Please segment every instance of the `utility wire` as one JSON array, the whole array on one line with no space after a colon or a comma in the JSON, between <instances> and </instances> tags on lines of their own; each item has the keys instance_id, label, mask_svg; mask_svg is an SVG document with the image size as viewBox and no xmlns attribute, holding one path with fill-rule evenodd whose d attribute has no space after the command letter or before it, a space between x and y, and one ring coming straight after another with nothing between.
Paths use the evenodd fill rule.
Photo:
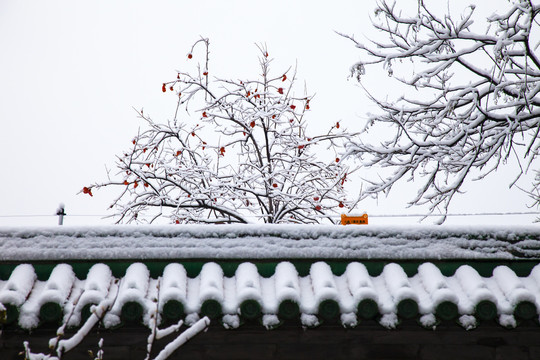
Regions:
<instances>
[{"instance_id":1,"label":"utility wire","mask_svg":"<svg viewBox=\"0 0 540 360\"><path fill-rule=\"evenodd\" d=\"M460 213L438 214L432 214L434 213L428 214L377 214L369 215L369 217L428 217L438 217L445 216L450 217L455 216L453 217L466 216L496 216L519 215L540 215L540 212L489 212L485 213Z\"/></svg>"},{"instance_id":2,"label":"utility wire","mask_svg":"<svg viewBox=\"0 0 540 360\"><path fill-rule=\"evenodd\" d=\"M496 212L474 213L460 213L438 214L432 214L434 213L426 214L371 214L367 213L370 218L385 218L408 217L439 217L444 216L449 217L472 216L497 216L520 215L540 215L540 212L528 211L530 212ZM54 217L59 216L51 214L49 215L42 215L21 214L19 215L0 215L0 218L14 218L37 217ZM71 217L110 217L111 214L104 215L96 214L67 214L64 216ZM355 214L351 214L348 216L355 216Z\"/></svg>"},{"instance_id":3,"label":"utility wire","mask_svg":"<svg viewBox=\"0 0 540 360\"><path fill-rule=\"evenodd\" d=\"M35 217L56 217L59 215L0 215L0 218L16 218ZM64 216L75 217L106 217L111 215L100 215L94 214L90 215L74 214L67 214Z\"/></svg>"}]
</instances>

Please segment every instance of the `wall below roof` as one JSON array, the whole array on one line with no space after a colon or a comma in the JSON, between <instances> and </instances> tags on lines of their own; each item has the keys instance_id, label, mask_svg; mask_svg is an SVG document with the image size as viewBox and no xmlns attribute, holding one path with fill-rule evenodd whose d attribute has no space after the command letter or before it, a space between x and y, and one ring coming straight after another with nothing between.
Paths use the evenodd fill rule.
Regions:
<instances>
[{"instance_id":1,"label":"wall below roof","mask_svg":"<svg viewBox=\"0 0 540 360\"><path fill-rule=\"evenodd\" d=\"M220 325L211 325L207 332L197 335L168 359L311 359L386 359L390 358L409 359L540 359L540 328L536 322L525 323L510 331L495 323L486 323L469 332L454 323L442 324L434 331L425 330L414 321L402 323L397 330L386 330L374 321L365 321L353 329L345 329L340 325L325 324L319 328L303 330L297 323L287 323L275 330L266 330L259 324L245 324L237 330L226 330ZM149 331L142 327L124 327L113 331L95 331L88 335L80 345L61 358L65 360L89 360L88 350L96 352L98 341L104 339L104 359L118 359L143 360L146 356L146 341ZM20 359L19 353L23 348L23 341L29 341L33 352L47 352L47 343L56 330L39 328L30 334L14 329L4 329L0 337L0 353L3 359ZM152 358L176 335L155 342Z\"/></svg>"}]
</instances>

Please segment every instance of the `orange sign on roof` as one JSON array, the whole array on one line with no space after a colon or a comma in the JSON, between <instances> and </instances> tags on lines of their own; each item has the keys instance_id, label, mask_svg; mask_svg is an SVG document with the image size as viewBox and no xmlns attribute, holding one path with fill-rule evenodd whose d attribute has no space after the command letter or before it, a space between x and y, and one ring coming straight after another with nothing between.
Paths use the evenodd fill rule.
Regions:
<instances>
[{"instance_id":1,"label":"orange sign on roof","mask_svg":"<svg viewBox=\"0 0 540 360\"><path fill-rule=\"evenodd\" d=\"M359 225L367 225L368 223L368 215L364 214L360 216L348 216L342 213L341 218L341 224L344 225L348 225L352 224Z\"/></svg>"}]
</instances>

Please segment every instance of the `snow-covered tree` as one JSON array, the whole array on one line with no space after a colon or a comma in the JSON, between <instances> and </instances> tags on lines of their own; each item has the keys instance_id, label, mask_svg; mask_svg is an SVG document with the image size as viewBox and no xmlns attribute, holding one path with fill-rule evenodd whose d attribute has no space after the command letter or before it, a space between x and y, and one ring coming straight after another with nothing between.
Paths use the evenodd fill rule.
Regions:
<instances>
[{"instance_id":1,"label":"snow-covered tree","mask_svg":"<svg viewBox=\"0 0 540 360\"><path fill-rule=\"evenodd\" d=\"M83 188L83 192L92 195L92 189L113 185L122 188L121 193L111 206L117 209L120 221L142 220L142 215L151 215L150 222L161 216L165 216L175 223L244 223L261 221L267 223L317 223L352 206L354 202L345 195L344 184L351 171L341 160L339 153L343 142L352 136L338 123L327 124L326 131L320 130L324 125L318 123L314 133L306 129L312 96L294 94L295 72L290 70L276 74L270 72L271 59L265 47L259 47L261 76L253 80L233 80L213 77L209 67L209 40L201 39L193 45L186 59L186 67L195 60L195 53L200 53L203 61L191 72L178 71L176 78L161 85L164 93L174 93L178 101L173 118L166 122L155 121L141 110L139 115L147 124L133 140L131 149L118 158L117 165L119 172L113 180Z\"/></svg>"},{"instance_id":2,"label":"snow-covered tree","mask_svg":"<svg viewBox=\"0 0 540 360\"><path fill-rule=\"evenodd\" d=\"M377 5L373 24L383 35L381 41L358 41L347 35L362 52L362 60L352 67L352 75L360 82L374 66L380 66L399 83L405 94L397 99L384 99L367 89L367 93L382 111L369 117L368 125L361 137L350 144L349 153L361 158L365 166L379 166L391 169L386 175L370 182L363 196L375 196L389 191L396 182L405 178L421 184L417 195L410 202L415 205L429 204L430 211L439 210L445 213L454 195L459 192L466 179L474 177L480 180L508 161L517 162L520 169L516 175L516 180L528 170L538 171L539 166L535 162L540 150L540 61L537 48L540 6L528 1L509 1L506 9L488 17L475 14L475 5L468 6L459 17L450 13L450 9L436 1L431 8L422 1L390 3L384 0ZM377 144L368 140L368 131L380 126L387 131L388 138ZM528 193L539 202L540 179Z\"/></svg>"}]
</instances>

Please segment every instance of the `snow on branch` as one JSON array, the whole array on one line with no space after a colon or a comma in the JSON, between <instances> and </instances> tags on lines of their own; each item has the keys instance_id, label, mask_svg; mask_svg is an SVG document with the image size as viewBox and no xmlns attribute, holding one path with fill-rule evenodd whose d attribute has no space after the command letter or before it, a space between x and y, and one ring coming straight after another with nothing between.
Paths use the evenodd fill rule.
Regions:
<instances>
[{"instance_id":1,"label":"snow on branch","mask_svg":"<svg viewBox=\"0 0 540 360\"><path fill-rule=\"evenodd\" d=\"M198 321L190 327L182 332L176 339L167 344L161 352L156 356L155 360L164 360L168 358L175 351L181 346L196 335L203 331L210 325L210 321L207 316Z\"/></svg>"},{"instance_id":2,"label":"snow on branch","mask_svg":"<svg viewBox=\"0 0 540 360\"><path fill-rule=\"evenodd\" d=\"M374 95L372 89L365 89L371 99L378 105L380 113L370 115L367 127L359 138L349 143L347 154L361 159L364 166L377 166L390 169L390 173L372 181L364 192L364 197L387 193L395 183L405 178L421 183L417 196L410 201L414 205L429 204L431 211L439 210L445 213L454 195L459 193L465 181L474 173L481 179L509 160L517 162L520 168L517 179L532 166L540 151L540 63L531 32L538 24L537 16L540 8L527 1L516 1L500 14L486 18L476 17L474 4L467 7L459 17L429 8L423 1L419 1L417 12L399 8L400 2L381 1L376 8L374 26L386 35L385 41L360 42L346 35L362 53L362 60L351 67L351 74L361 83L373 66L380 66L405 89L406 94L394 100L383 100ZM371 128L384 128L389 137L378 144L366 141ZM538 202L538 181L529 193ZM478 25L484 26L480 32Z\"/></svg>"},{"instance_id":3,"label":"snow on branch","mask_svg":"<svg viewBox=\"0 0 540 360\"><path fill-rule=\"evenodd\" d=\"M138 116L147 124L133 140L130 148L117 158L118 173L114 180L84 188L83 193L92 194L92 189L113 186L121 189L120 194L111 206L118 211L119 222L145 221L141 215L154 215L150 222L160 217L169 218L171 223L318 223L352 207L356 200L347 197L343 187L347 177L353 170L342 162L343 143L354 136L337 123L329 124L324 132L320 123L318 129L308 129L307 122L312 104L310 95L297 96L294 89L296 74L290 70L276 73L270 71L271 59L266 48L260 47L259 63L262 74L256 79L236 80L214 77L208 64L209 40L201 39L194 45L188 56L186 67L195 60L194 48L204 45L205 56L194 71L178 71L175 79L162 84L162 92L175 94L177 104L174 117L166 122L157 122L141 110Z\"/></svg>"}]
</instances>

